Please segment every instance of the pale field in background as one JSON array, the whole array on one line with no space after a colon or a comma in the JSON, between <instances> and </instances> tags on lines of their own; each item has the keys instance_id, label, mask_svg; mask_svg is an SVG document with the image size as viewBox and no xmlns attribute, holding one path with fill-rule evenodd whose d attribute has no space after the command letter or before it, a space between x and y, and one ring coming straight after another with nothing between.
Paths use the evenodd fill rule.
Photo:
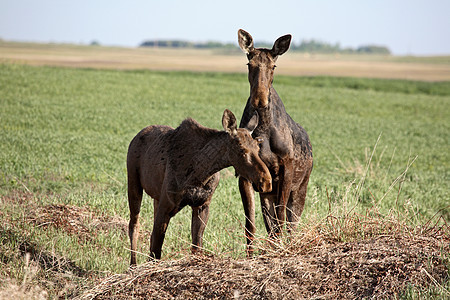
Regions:
<instances>
[{"instance_id":1,"label":"pale field in background","mask_svg":"<svg viewBox=\"0 0 450 300\"><path fill-rule=\"evenodd\" d=\"M128 48L58 44L46 44L7 42L1 41L0 46L0 63L14 63L34 65L62 66L88 68L117 69L181 70L192 71L228 72L247 72L246 56L238 50L234 51L203 49L134 48ZM450 81L450 56L432 57L410 57L367 55L325 55L301 53L291 51L280 57L277 63L277 74L301 76L316 76L320 75L377 78L386 78L431 81Z\"/></svg>"}]
</instances>

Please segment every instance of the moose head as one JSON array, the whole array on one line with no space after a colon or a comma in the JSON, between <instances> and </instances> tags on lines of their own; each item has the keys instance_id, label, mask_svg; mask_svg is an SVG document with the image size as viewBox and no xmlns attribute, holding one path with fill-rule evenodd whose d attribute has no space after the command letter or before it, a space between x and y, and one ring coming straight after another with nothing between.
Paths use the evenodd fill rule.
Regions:
<instances>
[{"instance_id":1,"label":"moose head","mask_svg":"<svg viewBox=\"0 0 450 300\"><path fill-rule=\"evenodd\" d=\"M264 108L268 106L270 89L272 85L274 75L275 65L277 58L288 50L291 42L291 35L285 35L277 39L274 43L272 49L256 48L255 49L252 36L247 32L241 29L238 32L238 40L240 48L247 54L248 62L248 79L250 83L250 99L251 105L255 108Z\"/></svg>"}]
</instances>

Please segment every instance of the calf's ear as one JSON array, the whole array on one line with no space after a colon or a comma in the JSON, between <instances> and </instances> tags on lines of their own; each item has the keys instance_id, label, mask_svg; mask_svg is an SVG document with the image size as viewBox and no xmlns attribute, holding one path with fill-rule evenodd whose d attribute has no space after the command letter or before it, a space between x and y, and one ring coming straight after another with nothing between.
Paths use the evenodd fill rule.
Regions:
<instances>
[{"instance_id":1,"label":"calf's ear","mask_svg":"<svg viewBox=\"0 0 450 300\"><path fill-rule=\"evenodd\" d=\"M222 125L225 131L229 133L229 134L236 135L237 133L237 123L236 119L234 115L230 110L226 109L225 108L222 119Z\"/></svg>"},{"instance_id":2,"label":"calf's ear","mask_svg":"<svg viewBox=\"0 0 450 300\"><path fill-rule=\"evenodd\" d=\"M257 111L255 111L252 117L249 121L245 127L246 129L250 131L250 133L251 135L257 126L259 121L259 116Z\"/></svg>"},{"instance_id":3,"label":"calf's ear","mask_svg":"<svg viewBox=\"0 0 450 300\"><path fill-rule=\"evenodd\" d=\"M289 34L281 37L276 40L271 50L271 53L274 58L285 53L289 48L291 41L292 36Z\"/></svg>"},{"instance_id":4,"label":"calf's ear","mask_svg":"<svg viewBox=\"0 0 450 300\"><path fill-rule=\"evenodd\" d=\"M254 49L253 40L252 36L249 33L242 29L239 29L238 32L238 42L240 47L243 51L244 53L249 54Z\"/></svg>"}]
</instances>

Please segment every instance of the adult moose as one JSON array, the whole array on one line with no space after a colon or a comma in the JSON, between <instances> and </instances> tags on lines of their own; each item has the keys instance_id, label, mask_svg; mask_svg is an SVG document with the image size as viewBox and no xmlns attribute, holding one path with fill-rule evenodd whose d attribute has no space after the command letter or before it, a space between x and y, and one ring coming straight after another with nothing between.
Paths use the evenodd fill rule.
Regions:
<instances>
[{"instance_id":1,"label":"adult moose","mask_svg":"<svg viewBox=\"0 0 450 300\"><path fill-rule=\"evenodd\" d=\"M272 176L272 192L260 192L260 198L265 225L270 238L275 238L281 233L286 217L289 222L289 231L295 225L303 211L309 178L313 167L312 148L308 135L304 129L292 119L286 111L283 103L272 85L276 59L288 50L291 40L291 35L285 35L277 39L271 49L259 48L254 47L252 36L241 28L238 32L238 41L241 49L247 54L248 62L248 78L250 85L250 94L241 119L240 127L244 127L251 122L251 118L256 111L259 116L259 122L252 135L261 141L260 148L260 156L269 169ZM254 237L255 227L255 215L254 192L252 185L245 177L239 177L239 187L246 217L247 254L251 255L253 250L251 244Z\"/></svg>"},{"instance_id":2,"label":"adult moose","mask_svg":"<svg viewBox=\"0 0 450 300\"><path fill-rule=\"evenodd\" d=\"M191 228L193 252L202 248L202 236L208 220L210 200L219 182L219 171L224 168L232 166L239 175L257 186L258 190L262 192L270 192L272 179L269 171L258 155L259 149L257 142L252 138L251 133L258 124L258 117L256 113L249 119L245 128L237 128L236 118L231 111L225 109L222 119L222 124L225 131L220 131L202 126L194 120L189 118L183 121L179 127L175 129L168 126L155 125L147 127L140 131L130 143L127 158L128 188L128 198L130 211L129 234L131 245L131 265L136 265L136 252L138 232L138 222L143 194L143 190L154 199L154 223L151 237L150 256L157 259L161 258L161 250L168 225L171 218L186 205L192 206L192 219Z\"/></svg>"}]
</instances>

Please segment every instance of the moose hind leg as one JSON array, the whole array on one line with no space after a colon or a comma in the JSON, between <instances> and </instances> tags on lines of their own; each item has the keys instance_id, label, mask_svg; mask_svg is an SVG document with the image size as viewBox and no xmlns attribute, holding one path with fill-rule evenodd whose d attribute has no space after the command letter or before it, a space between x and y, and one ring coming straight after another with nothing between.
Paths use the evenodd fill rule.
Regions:
<instances>
[{"instance_id":1,"label":"moose hind leg","mask_svg":"<svg viewBox=\"0 0 450 300\"><path fill-rule=\"evenodd\" d=\"M203 245L203 234L207 224L209 216L209 205L204 205L200 207L193 207L192 210L191 234L192 236L192 253L196 253L201 252Z\"/></svg>"},{"instance_id":2,"label":"moose hind leg","mask_svg":"<svg viewBox=\"0 0 450 300\"><path fill-rule=\"evenodd\" d=\"M137 243L139 232L139 218L142 200L143 190L140 184L136 183L129 179L128 184L128 200L130 212L129 231L129 235L131 247L131 256L130 265L136 265L136 255Z\"/></svg>"}]
</instances>

